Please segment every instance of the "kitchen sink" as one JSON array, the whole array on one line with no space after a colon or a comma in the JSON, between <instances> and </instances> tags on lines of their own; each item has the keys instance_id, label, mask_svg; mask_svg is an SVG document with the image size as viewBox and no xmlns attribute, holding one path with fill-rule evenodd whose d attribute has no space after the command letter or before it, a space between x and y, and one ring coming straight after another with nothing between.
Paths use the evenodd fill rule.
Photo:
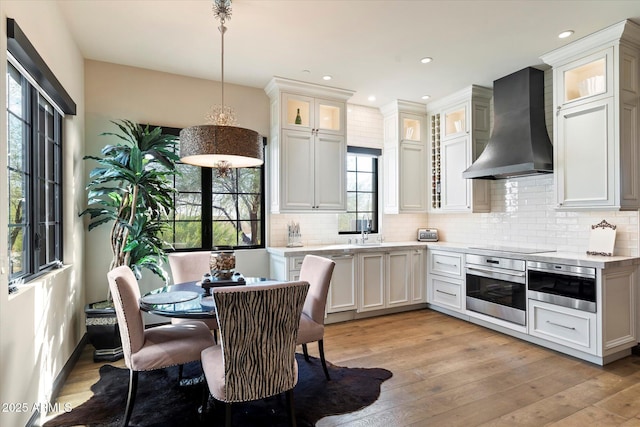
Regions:
<instances>
[{"instance_id":1,"label":"kitchen sink","mask_svg":"<svg viewBox=\"0 0 640 427\"><path fill-rule=\"evenodd\" d=\"M359 242L361 243L356 243L353 245L361 247L362 246L366 247L377 246L381 246L381 243L379 242Z\"/></svg>"}]
</instances>

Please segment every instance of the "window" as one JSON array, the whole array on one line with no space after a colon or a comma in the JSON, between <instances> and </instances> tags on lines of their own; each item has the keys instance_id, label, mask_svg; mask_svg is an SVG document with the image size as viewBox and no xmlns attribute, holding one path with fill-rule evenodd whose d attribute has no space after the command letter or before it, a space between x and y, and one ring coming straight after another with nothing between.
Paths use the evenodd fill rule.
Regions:
<instances>
[{"instance_id":1,"label":"window","mask_svg":"<svg viewBox=\"0 0 640 427\"><path fill-rule=\"evenodd\" d=\"M17 24L13 18L6 18L8 64L6 83L7 137L8 145L7 178L9 199L8 228L9 284L21 280L26 280L61 264L63 231L62 226L62 164L63 114L76 115L76 105ZM16 288L10 285L9 292Z\"/></svg>"},{"instance_id":2,"label":"window","mask_svg":"<svg viewBox=\"0 0 640 427\"><path fill-rule=\"evenodd\" d=\"M339 215L339 234L353 234L360 233L363 229L373 233L378 233L378 158L380 150L355 147L348 147L347 162L347 212Z\"/></svg>"},{"instance_id":3,"label":"window","mask_svg":"<svg viewBox=\"0 0 640 427\"><path fill-rule=\"evenodd\" d=\"M10 281L27 278L51 267L62 259L62 115L25 76L18 68L10 62L7 65L7 110L9 221L8 225Z\"/></svg>"},{"instance_id":4,"label":"window","mask_svg":"<svg viewBox=\"0 0 640 427\"><path fill-rule=\"evenodd\" d=\"M172 224L171 235L167 240L173 243L175 249L201 249L210 250L221 249L264 248L265 232L264 167L260 167L233 169L226 177L217 176L216 169L199 167L178 163L178 168L181 173L175 177L175 210L171 218ZM180 129L163 127L163 132L178 135Z\"/></svg>"}]
</instances>

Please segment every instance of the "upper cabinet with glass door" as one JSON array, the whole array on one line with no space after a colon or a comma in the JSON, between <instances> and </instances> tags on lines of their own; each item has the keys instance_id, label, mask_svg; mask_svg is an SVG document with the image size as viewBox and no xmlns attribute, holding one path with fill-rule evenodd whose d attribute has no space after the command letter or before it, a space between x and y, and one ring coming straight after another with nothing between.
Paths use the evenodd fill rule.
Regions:
<instances>
[{"instance_id":1,"label":"upper cabinet with glass door","mask_svg":"<svg viewBox=\"0 0 640 427\"><path fill-rule=\"evenodd\" d=\"M283 128L294 130L307 130L330 134L345 134L345 103L341 102L288 93L282 93L282 106Z\"/></svg>"},{"instance_id":2,"label":"upper cabinet with glass door","mask_svg":"<svg viewBox=\"0 0 640 427\"><path fill-rule=\"evenodd\" d=\"M425 119L421 116L416 116L404 114L401 115L402 127L401 140L416 142L422 142L422 123Z\"/></svg>"},{"instance_id":3,"label":"upper cabinet with glass door","mask_svg":"<svg viewBox=\"0 0 640 427\"><path fill-rule=\"evenodd\" d=\"M605 50L592 54L559 68L556 73L556 76L560 77L556 87L556 94L559 105L576 104L584 102L590 102L598 99L612 96L613 88L613 47Z\"/></svg>"},{"instance_id":4,"label":"upper cabinet with glass door","mask_svg":"<svg viewBox=\"0 0 640 427\"><path fill-rule=\"evenodd\" d=\"M445 139L458 136L467 132L467 122L466 105L461 105L445 111L441 115L441 119L443 122L441 139Z\"/></svg>"}]
</instances>

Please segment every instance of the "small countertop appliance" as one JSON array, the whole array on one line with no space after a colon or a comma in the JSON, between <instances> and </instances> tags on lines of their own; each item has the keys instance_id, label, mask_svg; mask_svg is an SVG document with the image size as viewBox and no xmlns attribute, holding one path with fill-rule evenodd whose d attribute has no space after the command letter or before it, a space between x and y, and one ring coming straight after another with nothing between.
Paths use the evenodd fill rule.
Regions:
<instances>
[{"instance_id":1,"label":"small countertop appliance","mask_svg":"<svg viewBox=\"0 0 640 427\"><path fill-rule=\"evenodd\" d=\"M437 229L429 228L419 228L417 234L417 240L423 242L437 242L438 240L438 231Z\"/></svg>"}]
</instances>

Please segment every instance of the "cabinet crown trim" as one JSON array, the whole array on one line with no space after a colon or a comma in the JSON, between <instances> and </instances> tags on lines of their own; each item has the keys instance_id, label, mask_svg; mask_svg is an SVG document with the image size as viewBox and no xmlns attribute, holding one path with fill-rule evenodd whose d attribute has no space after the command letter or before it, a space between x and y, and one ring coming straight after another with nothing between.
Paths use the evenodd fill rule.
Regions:
<instances>
[{"instance_id":1,"label":"cabinet crown trim","mask_svg":"<svg viewBox=\"0 0 640 427\"><path fill-rule=\"evenodd\" d=\"M490 100L493 96L493 89L476 85L472 85L466 88L438 100L428 104L427 107L427 111L431 113L438 111L453 104L467 102L472 98L483 98Z\"/></svg>"},{"instance_id":2,"label":"cabinet crown trim","mask_svg":"<svg viewBox=\"0 0 640 427\"><path fill-rule=\"evenodd\" d=\"M264 89L268 96L272 99L276 98L280 92L289 92L297 94L323 98L328 98L336 100L346 101L354 95L355 91L305 82L274 76Z\"/></svg>"},{"instance_id":3,"label":"cabinet crown trim","mask_svg":"<svg viewBox=\"0 0 640 427\"><path fill-rule=\"evenodd\" d=\"M395 113L410 113L420 115L426 115L426 104L419 103L410 101L399 100L395 100L379 108L380 112L385 116L388 116Z\"/></svg>"},{"instance_id":4,"label":"cabinet crown trim","mask_svg":"<svg viewBox=\"0 0 640 427\"><path fill-rule=\"evenodd\" d=\"M546 63L554 67L571 61L577 57L583 56L585 52L601 48L605 48L622 39L635 44L640 48L640 26L629 20L625 20L601 30L561 47L542 55L540 58Z\"/></svg>"}]
</instances>

